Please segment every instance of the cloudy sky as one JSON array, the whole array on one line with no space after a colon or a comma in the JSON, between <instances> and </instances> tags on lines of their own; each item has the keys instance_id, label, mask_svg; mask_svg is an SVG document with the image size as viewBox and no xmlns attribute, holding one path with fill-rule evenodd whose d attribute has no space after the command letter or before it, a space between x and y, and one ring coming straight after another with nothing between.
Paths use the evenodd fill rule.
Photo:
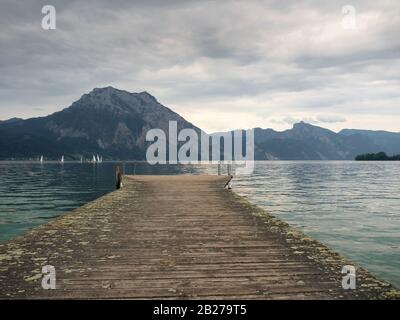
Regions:
<instances>
[{"instance_id":1,"label":"cloudy sky","mask_svg":"<svg viewBox=\"0 0 400 320\"><path fill-rule=\"evenodd\" d=\"M112 86L132 92L148 91L162 103L208 132L235 128L270 127L281 130L291 127L294 122L304 120L336 131L345 128L361 128L400 131L400 4L399 0L293 1L222 0L214 1L169 0L117 1L0 0L0 118L43 116L66 107L82 95L96 87ZM42 6L52 4L56 10L56 30L42 30ZM355 10L354 20L352 13L342 14L343 5L351 5Z\"/></svg>"}]
</instances>

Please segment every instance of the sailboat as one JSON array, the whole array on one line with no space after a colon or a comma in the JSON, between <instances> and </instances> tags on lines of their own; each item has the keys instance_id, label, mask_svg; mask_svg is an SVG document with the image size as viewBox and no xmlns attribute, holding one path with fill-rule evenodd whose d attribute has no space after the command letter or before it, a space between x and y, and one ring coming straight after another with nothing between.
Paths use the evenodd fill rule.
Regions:
<instances>
[{"instance_id":1,"label":"sailboat","mask_svg":"<svg viewBox=\"0 0 400 320\"><path fill-rule=\"evenodd\" d=\"M100 163L100 159L98 153L97 156L97 162Z\"/></svg>"},{"instance_id":2,"label":"sailboat","mask_svg":"<svg viewBox=\"0 0 400 320\"><path fill-rule=\"evenodd\" d=\"M60 162L63 163L64 163L64 156L62 155Z\"/></svg>"},{"instance_id":3,"label":"sailboat","mask_svg":"<svg viewBox=\"0 0 400 320\"><path fill-rule=\"evenodd\" d=\"M93 156L92 163L96 163L96 158L94 154Z\"/></svg>"},{"instance_id":4,"label":"sailboat","mask_svg":"<svg viewBox=\"0 0 400 320\"><path fill-rule=\"evenodd\" d=\"M83 156L81 156L80 161L80 163L83 163Z\"/></svg>"},{"instance_id":5,"label":"sailboat","mask_svg":"<svg viewBox=\"0 0 400 320\"><path fill-rule=\"evenodd\" d=\"M40 158L40 163L43 163L43 154Z\"/></svg>"}]
</instances>

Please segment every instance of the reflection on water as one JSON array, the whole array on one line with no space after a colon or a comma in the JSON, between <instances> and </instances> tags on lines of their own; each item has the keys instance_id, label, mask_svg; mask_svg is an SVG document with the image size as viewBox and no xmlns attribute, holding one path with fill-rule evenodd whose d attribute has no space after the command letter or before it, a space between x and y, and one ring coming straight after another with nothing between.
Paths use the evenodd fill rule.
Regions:
<instances>
[{"instance_id":1,"label":"reflection on water","mask_svg":"<svg viewBox=\"0 0 400 320\"><path fill-rule=\"evenodd\" d=\"M400 287L400 162L362 162L308 161L302 162L272 161L270 162L257 162L255 172L249 176L237 176L234 180L234 190L279 217L332 247L354 261ZM30 228L46 222L51 218L73 209L106 193L114 190L115 184L114 170L115 163L92 164L66 163L62 165L58 163L28 163L0 162L0 243ZM150 165L134 162L125 164L125 174L169 174L188 173L192 174L209 173L216 174L217 170L216 166Z\"/></svg>"},{"instance_id":2,"label":"reflection on water","mask_svg":"<svg viewBox=\"0 0 400 320\"><path fill-rule=\"evenodd\" d=\"M275 161L273 162L257 162L254 174L250 176L241 176L236 178L235 189L238 193L247 197L250 201L263 207L270 212L302 230L306 233L318 239L363 266L400 287L400 162L341 162L337 161L316 162L312 161L302 162Z\"/></svg>"}]
</instances>

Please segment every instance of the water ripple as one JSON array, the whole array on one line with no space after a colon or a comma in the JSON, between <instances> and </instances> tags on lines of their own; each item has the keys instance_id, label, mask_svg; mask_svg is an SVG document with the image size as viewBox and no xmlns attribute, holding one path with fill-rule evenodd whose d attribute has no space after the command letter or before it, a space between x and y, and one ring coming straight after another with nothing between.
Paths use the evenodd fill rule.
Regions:
<instances>
[{"instance_id":1,"label":"water ripple","mask_svg":"<svg viewBox=\"0 0 400 320\"><path fill-rule=\"evenodd\" d=\"M252 202L259 205L316 238L329 245L346 256L400 287L400 162L347 162L343 161L293 162L271 161L273 162L257 162L254 174L250 176L238 176L235 180L235 190L240 194L245 196Z\"/></svg>"}]
</instances>

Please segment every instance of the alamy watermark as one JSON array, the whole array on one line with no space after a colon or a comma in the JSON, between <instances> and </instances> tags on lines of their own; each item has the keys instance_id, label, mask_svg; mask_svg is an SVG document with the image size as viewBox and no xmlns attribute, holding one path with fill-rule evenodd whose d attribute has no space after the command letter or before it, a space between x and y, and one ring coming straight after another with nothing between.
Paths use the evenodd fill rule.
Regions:
<instances>
[{"instance_id":1,"label":"alamy watermark","mask_svg":"<svg viewBox=\"0 0 400 320\"><path fill-rule=\"evenodd\" d=\"M355 7L351 5L346 5L342 7L342 19L341 24L343 29L348 30L353 30L357 28L357 12Z\"/></svg>"},{"instance_id":2,"label":"alamy watermark","mask_svg":"<svg viewBox=\"0 0 400 320\"><path fill-rule=\"evenodd\" d=\"M206 164L210 163L214 164L222 162L235 165L235 175L250 174L254 171L254 129L244 130L236 130L228 132L209 135L202 131L198 132L191 128L184 128L178 132L178 125L177 121L169 121L168 133L161 129L150 129L146 135L146 141L153 143L147 148L146 155L146 159L149 164Z\"/></svg>"},{"instance_id":3,"label":"alamy watermark","mask_svg":"<svg viewBox=\"0 0 400 320\"><path fill-rule=\"evenodd\" d=\"M41 25L44 30L55 30L56 28L56 10L54 6L50 5L47 5L43 6L41 11L45 16L42 18Z\"/></svg>"},{"instance_id":4,"label":"alamy watermark","mask_svg":"<svg viewBox=\"0 0 400 320\"><path fill-rule=\"evenodd\" d=\"M50 265L47 265L42 267L42 274L44 274L42 280L41 284L43 289L45 290L52 289L56 289L56 271L54 266Z\"/></svg>"},{"instance_id":5,"label":"alamy watermark","mask_svg":"<svg viewBox=\"0 0 400 320\"><path fill-rule=\"evenodd\" d=\"M347 265L343 266L341 273L346 275L342 277L342 288L346 290L351 289L356 289L356 269L354 266L350 265Z\"/></svg>"}]
</instances>

